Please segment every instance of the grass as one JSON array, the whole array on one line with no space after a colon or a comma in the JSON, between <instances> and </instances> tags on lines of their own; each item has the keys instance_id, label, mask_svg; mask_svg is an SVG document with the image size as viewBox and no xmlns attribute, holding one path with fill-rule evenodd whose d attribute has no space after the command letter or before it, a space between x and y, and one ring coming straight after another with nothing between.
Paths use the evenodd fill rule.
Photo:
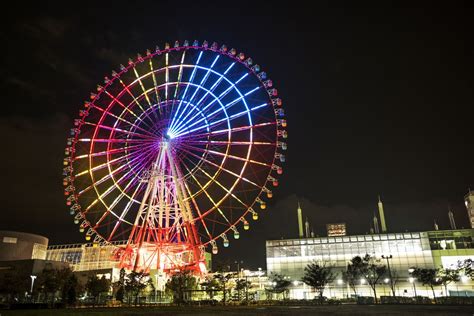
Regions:
<instances>
[{"instance_id":1,"label":"grass","mask_svg":"<svg viewBox=\"0 0 474 316\"><path fill-rule=\"evenodd\" d=\"M296 315L300 316L313 315L348 315L352 316L361 315L427 315L431 316L452 315L474 315L474 306L453 306L431 305L340 305L338 306L254 306L248 307L244 306L184 307L131 307L109 308L87 308L67 309L45 310L0 310L0 316L71 316L89 315L98 316L124 316L147 315L224 315Z\"/></svg>"}]
</instances>

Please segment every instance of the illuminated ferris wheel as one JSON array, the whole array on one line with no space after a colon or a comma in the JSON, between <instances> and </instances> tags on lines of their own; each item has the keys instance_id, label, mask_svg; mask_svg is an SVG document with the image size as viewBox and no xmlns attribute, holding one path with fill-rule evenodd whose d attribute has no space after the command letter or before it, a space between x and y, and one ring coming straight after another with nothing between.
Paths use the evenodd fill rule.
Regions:
<instances>
[{"instance_id":1,"label":"illuminated ferris wheel","mask_svg":"<svg viewBox=\"0 0 474 316\"><path fill-rule=\"evenodd\" d=\"M272 187L278 186L277 175L281 174L287 135L282 102L272 82L261 68L242 53L222 45L184 41L146 52L111 74L85 104L72 128L64 161L64 181L67 204L81 232L97 245L127 239L127 245L117 250L122 266L132 269L158 269L169 271L180 269L202 270L206 247L216 254L220 245L228 248L230 236L239 239L239 230L249 230L249 219L257 220L259 211L266 208L265 200L272 197Z\"/></svg>"}]
</instances>

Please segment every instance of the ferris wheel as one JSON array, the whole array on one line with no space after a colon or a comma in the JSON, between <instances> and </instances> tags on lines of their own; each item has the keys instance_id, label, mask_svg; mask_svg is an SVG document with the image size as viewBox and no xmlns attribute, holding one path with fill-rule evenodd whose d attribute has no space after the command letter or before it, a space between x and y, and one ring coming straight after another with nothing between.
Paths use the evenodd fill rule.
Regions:
<instances>
[{"instance_id":1,"label":"ferris wheel","mask_svg":"<svg viewBox=\"0 0 474 316\"><path fill-rule=\"evenodd\" d=\"M171 270L185 268L201 270L206 248L217 254L219 246L228 247L230 238L239 239L241 230L249 230L249 219L257 220L260 210L266 209L266 200L272 197L272 187L278 186L278 175L282 174L287 135L282 102L266 73L245 54L222 45L184 41L146 52L106 77L80 111L67 141L63 170L66 202L80 231L85 233L85 239L101 245L127 239L126 246L118 249L122 266L131 268Z\"/></svg>"}]
</instances>

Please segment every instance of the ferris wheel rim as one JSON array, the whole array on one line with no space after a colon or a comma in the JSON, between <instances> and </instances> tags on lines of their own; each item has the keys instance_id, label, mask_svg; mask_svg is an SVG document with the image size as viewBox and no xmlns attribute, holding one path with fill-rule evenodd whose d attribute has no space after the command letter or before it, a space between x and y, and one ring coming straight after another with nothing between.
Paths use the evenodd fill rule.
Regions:
<instances>
[{"instance_id":1,"label":"ferris wheel rim","mask_svg":"<svg viewBox=\"0 0 474 316\"><path fill-rule=\"evenodd\" d=\"M257 201L258 197L264 192L272 172L274 172L275 161L276 157L273 157L272 161L264 164L265 167L268 167L268 174L263 184L255 184L261 190L257 195L256 193L257 199L247 204L249 205L244 204L247 208L243 214L222 233L203 243L204 246L219 238L220 238L230 230L234 228L236 224L240 222L242 218L248 214ZM129 65L121 70L113 79L108 82L103 90L99 91L98 97L104 91L105 91L108 86L112 85L115 79L119 77L124 73L133 68L139 63L142 63L149 59L151 60L154 56L159 55L167 51L167 52L194 49L203 51L211 49L203 46L184 46L182 47L177 47L171 48L153 53L146 56L141 61L129 63ZM231 193L237 184L242 180L241 178L247 166L251 160L249 157L251 152L253 143L250 140L246 158L244 162L244 166L240 174L240 177L235 180L234 184L230 190L222 197L221 202L228 198ZM171 130L177 132L176 137L185 137L186 135L180 134L182 126L181 127L179 122L175 124L171 123ZM245 101L245 98L243 98L244 105L245 105L248 118L251 123L249 127L250 131L253 132L254 125L252 122L252 118L250 113L251 109L250 109ZM227 144L227 151L223 158L221 166L223 166L223 162L228 158L228 151L231 144L230 140ZM275 142L270 144L275 146L275 153L277 152L278 146L278 136L275 137ZM230 138L231 136L231 132L234 128L230 126L229 121L227 121L228 125L228 132ZM273 124L277 125L278 118L275 112L275 114L273 122L267 124ZM260 87L257 88L265 87L261 79L259 77ZM235 62L239 62L245 65L240 59L234 58ZM91 164L90 173L93 180L92 172L94 169ZM230 55L214 50L212 51L217 52L223 55L228 56ZM174 68L186 66L187 65L173 65ZM198 65L189 65L189 67L198 67L205 68ZM208 130L207 135L215 134L215 132L209 132ZM109 150L112 143L108 143L107 148ZM196 221L201 218L205 215L203 215L193 220ZM111 174L112 171L109 164L107 165ZM213 211L213 208L212 208L205 213L209 213ZM141 81L137 77L135 83ZM102 114L107 116L107 110ZM96 194L99 195L101 194L96 189ZM231 84L230 79L224 78ZM239 90L237 90L241 97L243 97ZM92 147L95 141L91 141L91 145ZM92 155L88 158L91 162ZM145 75L146 76L152 74L150 72ZM78 138L76 134L75 138L76 142ZM114 123L117 125L119 121L118 120ZM142 128L139 129L143 129L143 133L147 131ZM269 96L268 100L271 101L271 97ZM125 108L120 116L125 112ZM269 106L275 106L270 103ZM100 127L96 126L96 130ZM216 73L218 73L213 70L210 70ZM108 158L110 153L107 153ZM94 185L97 182L93 181ZM106 202L102 204L107 205ZM138 144L135 146L139 146L139 141ZM215 207L217 208L220 203ZM160 68L161 71L164 68ZM154 89L157 89L155 85ZM251 139L253 141L253 135ZM246 65L248 69L250 68ZM191 82L187 84L192 84ZM123 192L119 189L121 193ZM83 214L82 212L79 213ZM109 210L106 211L109 212ZM91 227L91 225L88 226Z\"/></svg>"}]
</instances>

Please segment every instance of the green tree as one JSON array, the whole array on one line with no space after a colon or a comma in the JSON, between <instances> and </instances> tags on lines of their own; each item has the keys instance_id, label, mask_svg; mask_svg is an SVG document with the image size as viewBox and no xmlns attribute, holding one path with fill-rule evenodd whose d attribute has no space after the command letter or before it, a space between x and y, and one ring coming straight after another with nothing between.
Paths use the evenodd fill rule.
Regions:
<instances>
[{"instance_id":1,"label":"green tree","mask_svg":"<svg viewBox=\"0 0 474 316\"><path fill-rule=\"evenodd\" d=\"M288 278L280 274L276 273L272 273L269 277L269 282L270 280L271 286L265 290L270 293L273 294L283 294L283 297L286 298L291 282Z\"/></svg>"},{"instance_id":2,"label":"green tree","mask_svg":"<svg viewBox=\"0 0 474 316\"><path fill-rule=\"evenodd\" d=\"M0 274L0 293L7 298L8 302L13 302L21 297L25 292L30 291L30 288L29 288L31 280L29 275L20 271L11 271L13 272L8 272Z\"/></svg>"},{"instance_id":3,"label":"green tree","mask_svg":"<svg viewBox=\"0 0 474 316\"><path fill-rule=\"evenodd\" d=\"M326 285L334 281L336 275L335 274L332 267L329 267L315 263L310 263L305 267L304 271L304 275L301 281L316 290L319 295L320 302L322 303L324 289L325 289Z\"/></svg>"},{"instance_id":4,"label":"green tree","mask_svg":"<svg viewBox=\"0 0 474 316\"><path fill-rule=\"evenodd\" d=\"M442 285L444 286L445 290L445 295L448 296L447 286L452 282L458 282L460 279L460 269L458 268L452 269L446 268L442 268L438 270L438 277Z\"/></svg>"},{"instance_id":5,"label":"green tree","mask_svg":"<svg viewBox=\"0 0 474 316\"><path fill-rule=\"evenodd\" d=\"M219 284L221 291L222 289L223 295L223 304L225 305L226 303L227 293L229 290L229 281L231 280L232 276L232 274L228 273L218 273L214 275L214 277L217 281Z\"/></svg>"},{"instance_id":6,"label":"green tree","mask_svg":"<svg viewBox=\"0 0 474 316\"><path fill-rule=\"evenodd\" d=\"M367 254L362 258L362 262L359 266L360 275L362 275L367 281L373 291L374 295L375 302L377 305L377 298L376 287L382 277L386 275L387 271L387 267L381 263L380 265L380 261L381 260Z\"/></svg>"},{"instance_id":7,"label":"green tree","mask_svg":"<svg viewBox=\"0 0 474 316\"><path fill-rule=\"evenodd\" d=\"M355 296L357 296L357 285L359 284L361 276L361 271L363 268L364 264L362 258L359 256L354 256L350 261L347 266L346 271L344 271L342 275L344 280L349 286L353 291Z\"/></svg>"},{"instance_id":8,"label":"green tree","mask_svg":"<svg viewBox=\"0 0 474 316\"><path fill-rule=\"evenodd\" d=\"M76 304L79 285L79 283L77 278L72 272L66 279L63 285L62 292L62 300L69 305L73 305Z\"/></svg>"},{"instance_id":9,"label":"green tree","mask_svg":"<svg viewBox=\"0 0 474 316\"><path fill-rule=\"evenodd\" d=\"M458 261L457 266L458 271L464 275L474 280L474 261L471 259L466 259L462 261Z\"/></svg>"},{"instance_id":10,"label":"green tree","mask_svg":"<svg viewBox=\"0 0 474 316\"><path fill-rule=\"evenodd\" d=\"M251 285L251 282L245 279L237 279L236 282L235 290L237 291L238 300L240 301L244 293L248 294L248 289ZM248 300L248 295L246 295L246 300Z\"/></svg>"},{"instance_id":11,"label":"green tree","mask_svg":"<svg viewBox=\"0 0 474 316\"><path fill-rule=\"evenodd\" d=\"M208 277L210 276L206 277L205 281L201 283L201 286L204 288L210 299L213 299L215 295L215 293L222 290L220 282L215 278L213 277Z\"/></svg>"},{"instance_id":12,"label":"green tree","mask_svg":"<svg viewBox=\"0 0 474 316\"><path fill-rule=\"evenodd\" d=\"M108 293L110 288L110 281L105 278L105 276L103 276L99 279L96 275L90 275L86 283L86 290L89 295L94 299L94 305L96 304L100 295L104 293Z\"/></svg>"},{"instance_id":13,"label":"green tree","mask_svg":"<svg viewBox=\"0 0 474 316\"><path fill-rule=\"evenodd\" d=\"M184 270L186 271L181 271L174 274L168 281L165 286L167 290L171 292L173 296L173 301L178 304L181 304L187 301L187 297L186 293L196 288L197 284L196 278L192 275L190 271Z\"/></svg>"},{"instance_id":14,"label":"green tree","mask_svg":"<svg viewBox=\"0 0 474 316\"><path fill-rule=\"evenodd\" d=\"M434 289L435 286L440 286L442 283L439 277L438 276L438 269L420 268L414 268L413 272L410 273L412 277L416 278L421 283L426 286L429 286L432 290L435 302L437 301Z\"/></svg>"},{"instance_id":15,"label":"green tree","mask_svg":"<svg viewBox=\"0 0 474 316\"><path fill-rule=\"evenodd\" d=\"M123 302L124 298L124 286L122 285L120 285L117 290L115 295L115 299L118 301Z\"/></svg>"},{"instance_id":16,"label":"green tree","mask_svg":"<svg viewBox=\"0 0 474 316\"><path fill-rule=\"evenodd\" d=\"M39 275L36 281L39 292L43 294L44 301L54 303L55 297L56 297L56 293L60 290L62 285L62 281L59 277L57 270L49 268L45 268Z\"/></svg>"},{"instance_id":17,"label":"green tree","mask_svg":"<svg viewBox=\"0 0 474 316\"><path fill-rule=\"evenodd\" d=\"M151 279L149 278L149 274L144 272L139 272L133 271L126 275L125 281L124 288L127 293L131 294L134 299L134 305L138 305L138 298L141 293L148 287L155 289Z\"/></svg>"}]
</instances>

